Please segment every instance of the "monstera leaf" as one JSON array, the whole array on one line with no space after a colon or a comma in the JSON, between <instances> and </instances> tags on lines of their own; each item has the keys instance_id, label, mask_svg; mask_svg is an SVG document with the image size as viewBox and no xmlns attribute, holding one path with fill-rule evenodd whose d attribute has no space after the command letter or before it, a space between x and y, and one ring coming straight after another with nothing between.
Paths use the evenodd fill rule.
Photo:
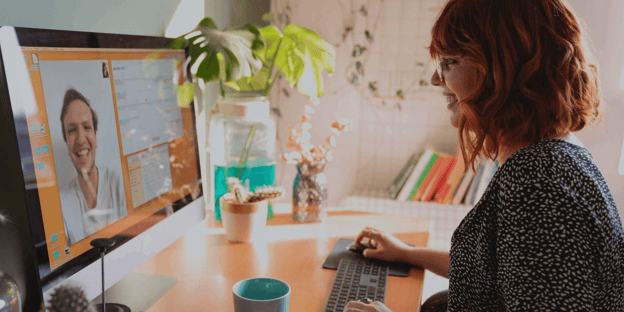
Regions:
<instances>
[{"instance_id":1,"label":"monstera leaf","mask_svg":"<svg viewBox=\"0 0 624 312\"><path fill-rule=\"evenodd\" d=\"M262 27L260 31L264 44L264 48L254 50L254 54L262 60L262 67L260 71L249 77L245 77L235 81L228 82L227 85L236 90L243 91L254 91L263 90L266 96L280 73L284 75L291 87L297 86L299 92L314 98L318 98L324 94L324 88L322 74L323 69L332 74L335 66L335 51L333 47L314 32L306 28L291 24L285 27L283 34L274 26ZM278 73L273 75L274 66L278 68Z\"/></svg>"},{"instance_id":2,"label":"monstera leaf","mask_svg":"<svg viewBox=\"0 0 624 312\"><path fill-rule=\"evenodd\" d=\"M260 50L265 46L257 26L247 25L239 29L230 29L219 31L211 18L204 18L193 31L174 39L167 47L180 50L188 41L191 60L191 71L196 77L201 78L206 82L220 80L225 82L237 80L257 73L262 67L262 61L253 51Z\"/></svg>"}]
</instances>

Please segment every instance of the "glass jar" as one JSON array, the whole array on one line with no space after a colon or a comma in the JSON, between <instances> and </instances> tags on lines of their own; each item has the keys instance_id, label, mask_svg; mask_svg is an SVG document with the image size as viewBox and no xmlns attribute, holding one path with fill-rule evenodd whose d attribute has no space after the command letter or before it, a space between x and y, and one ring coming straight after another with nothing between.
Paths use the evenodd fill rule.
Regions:
<instances>
[{"instance_id":1,"label":"glass jar","mask_svg":"<svg viewBox=\"0 0 624 312\"><path fill-rule=\"evenodd\" d=\"M269 100L262 96L227 96L216 101L215 109L210 118L210 158L214 171L214 219L221 221L220 197L228 192L227 177L237 177L248 190L253 192L256 188L266 186L275 186L275 167L276 125L270 114ZM273 218L273 212L271 204L269 203L267 218Z\"/></svg>"},{"instance_id":2,"label":"glass jar","mask_svg":"<svg viewBox=\"0 0 624 312\"><path fill-rule=\"evenodd\" d=\"M312 222L325 221L328 215L327 182L324 172L324 165L312 167L297 165L297 175L293 184L293 220L300 222Z\"/></svg>"}]
</instances>

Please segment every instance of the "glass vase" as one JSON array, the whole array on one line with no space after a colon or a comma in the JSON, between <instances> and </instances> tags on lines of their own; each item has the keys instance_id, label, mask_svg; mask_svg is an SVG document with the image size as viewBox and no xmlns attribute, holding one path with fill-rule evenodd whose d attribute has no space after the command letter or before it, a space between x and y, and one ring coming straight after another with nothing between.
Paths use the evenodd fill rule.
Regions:
<instances>
[{"instance_id":1,"label":"glass vase","mask_svg":"<svg viewBox=\"0 0 624 312\"><path fill-rule=\"evenodd\" d=\"M0 271L0 311L5 312L21 312L22 310L20 293L18 289L17 283L8 275Z\"/></svg>"},{"instance_id":2,"label":"glass vase","mask_svg":"<svg viewBox=\"0 0 624 312\"><path fill-rule=\"evenodd\" d=\"M210 160L213 166L214 180L214 219L221 222L221 215L220 198L228 191L227 178L236 176L251 193L258 188L266 186L275 186L275 151L276 129L275 122L271 116L268 99L262 96L240 95L229 95L218 100L210 120ZM274 215L271 202L269 202L267 218L271 219Z\"/></svg>"},{"instance_id":3,"label":"glass vase","mask_svg":"<svg viewBox=\"0 0 624 312\"><path fill-rule=\"evenodd\" d=\"M321 222L326 220L328 213L327 190L327 181L324 172L324 165L315 166L297 165L298 172L293 185L293 220L300 222Z\"/></svg>"}]
</instances>

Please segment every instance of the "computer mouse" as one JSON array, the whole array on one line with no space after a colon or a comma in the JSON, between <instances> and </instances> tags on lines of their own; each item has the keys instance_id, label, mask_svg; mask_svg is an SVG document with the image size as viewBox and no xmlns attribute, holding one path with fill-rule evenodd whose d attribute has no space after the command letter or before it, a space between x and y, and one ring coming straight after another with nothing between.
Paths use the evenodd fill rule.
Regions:
<instances>
[{"instance_id":1,"label":"computer mouse","mask_svg":"<svg viewBox=\"0 0 624 312\"><path fill-rule=\"evenodd\" d=\"M355 241L348 245L346 249L353 252L360 254L363 254L364 249L370 248L374 248L369 242L368 240L362 240L359 245L355 243Z\"/></svg>"}]
</instances>

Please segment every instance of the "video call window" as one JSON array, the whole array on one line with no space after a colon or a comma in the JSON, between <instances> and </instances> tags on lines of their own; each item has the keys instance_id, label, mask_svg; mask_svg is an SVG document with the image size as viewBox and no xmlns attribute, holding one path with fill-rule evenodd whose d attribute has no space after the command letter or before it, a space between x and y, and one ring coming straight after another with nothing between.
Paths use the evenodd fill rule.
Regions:
<instances>
[{"instance_id":1,"label":"video call window","mask_svg":"<svg viewBox=\"0 0 624 312\"><path fill-rule=\"evenodd\" d=\"M63 265L91 248L90 241L98 237L110 237L121 234L168 205L196 191L199 184L191 108L178 106L178 87L172 83L173 73L184 52L168 50L118 50L35 48L23 47L23 52L35 93L37 109L27 113L32 153L51 270Z\"/></svg>"}]
</instances>

